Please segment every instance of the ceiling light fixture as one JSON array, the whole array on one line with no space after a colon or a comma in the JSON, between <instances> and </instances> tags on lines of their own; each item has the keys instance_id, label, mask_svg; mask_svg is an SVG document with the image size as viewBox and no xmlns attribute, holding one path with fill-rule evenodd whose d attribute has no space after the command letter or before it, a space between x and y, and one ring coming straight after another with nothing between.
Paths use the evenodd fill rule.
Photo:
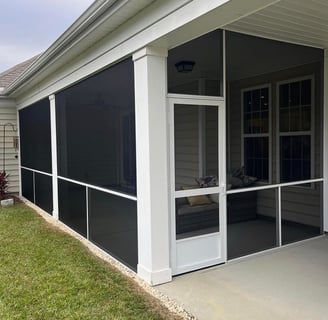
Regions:
<instances>
[{"instance_id":1,"label":"ceiling light fixture","mask_svg":"<svg viewBox=\"0 0 328 320\"><path fill-rule=\"evenodd\" d=\"M193 71L193 66L194 68L195 62L193 61L188 61L184 60L176 63L175 66L178 72L183 73L188 73Z\"/></svg>"}]
</instances>

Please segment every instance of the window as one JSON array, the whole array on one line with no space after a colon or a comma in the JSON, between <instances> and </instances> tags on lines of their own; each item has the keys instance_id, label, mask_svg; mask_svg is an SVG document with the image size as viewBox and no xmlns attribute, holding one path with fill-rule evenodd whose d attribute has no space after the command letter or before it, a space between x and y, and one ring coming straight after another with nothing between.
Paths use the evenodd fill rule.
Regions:
<instances>
[{"instance_id":1,"label":"window","mask_svg":"<svg viewBox=\"0 0 328 320\"><path fill-rule=\"evenodd\" d=\"M269 94L269 85L250 89L242 90L243 122L243 128L242 132L243 138L243 151L245 174L256 177L260 180L268 182L269 180L269 157L270 113L269 103L270 99Z\"/></svg>"},{"instance_id":2,"label":"window","mask_svg":"<svg viewBox=\"0 0 328 320\"><path fill-rule=\"evenodd\" d=\"M313 136L312 129L313 114L312 91L312 79L307 78L295 81L284 82L278 85L279 100L279 134L280 182L286 182L311 179L313 143L312 140Z\"/></svg>"}]
</instances>

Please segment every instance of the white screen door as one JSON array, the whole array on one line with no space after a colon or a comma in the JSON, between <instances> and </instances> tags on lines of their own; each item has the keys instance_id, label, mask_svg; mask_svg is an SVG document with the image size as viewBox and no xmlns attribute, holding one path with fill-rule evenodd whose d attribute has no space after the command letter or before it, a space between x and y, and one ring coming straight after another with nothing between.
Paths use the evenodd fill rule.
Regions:
<instances>
[{"instance_id":1,"label":"white screen door","mask_svg":"<svg viewBox=\"0 0 328 320\"><path fill-rule=\"evenodd\" d=\"M225 115L224 102L221 98L194 96L169 95L168 99L170 111L170 151L171 185L171 222L172 264L173 274L178 274L221 263L226 262L226 207L225 184Z\"/></svg>"}]
</instances>

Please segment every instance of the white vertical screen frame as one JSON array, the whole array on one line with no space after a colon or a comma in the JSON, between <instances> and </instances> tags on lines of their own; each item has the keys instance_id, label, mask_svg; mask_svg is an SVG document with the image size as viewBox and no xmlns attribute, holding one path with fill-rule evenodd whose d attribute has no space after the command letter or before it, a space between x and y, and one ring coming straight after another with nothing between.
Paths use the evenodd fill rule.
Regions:
<instances>
[{"instance_id":1,"label":"white vertical screen frame","mask_svg":"<svg viewBox=\"0 0 328 320\"><path fill-rule=\"evenodd\" d=\"M272 161L272 121L272 89L270 83L266 83L261 85L243 88L241 91L241 167L245 166L244 149L245 148L244 143L244 139L248 137L268 137L268 145L269 143L268 150L269 154L268 155L269 159L268 160L268 178L269 176L268 182L263 182L266 184L272 184L272 166L273 168ZM244 132L244 92L251 91L259 89L263 89L264 88L268 88L268 105L269 103L268 110L268 133L264 133L256 134L258 133L246 134Z\"/></svg>"},{"instance_id":2,"label":"white vertical screen frame","mask_svg":"<svg viewBox=\"0 0 328 320\"><path fill-rule=\"evenodd\" d=\"M227 254L228 250L227 245L227 197L226 193L227 181L227 160L230 164L230 136L227 137L227 129L228 125L227 114L227 56L226 47L227 49L226 35L226 30L222 30L222 71L223 77L222 82L222 90L221 94L223 98L223 107L219 109L219 138L221 137L222 144L221 145L221 152L223 153L221 157L222 163L219 163L219 174L222 174L221 180L223 192L219 194L220 209L219 207L220 212L225 213L220 216L220 224L222 221L222 226L225 226L221 229L221 233L224 240L224 246L222 254L225 263L227 260ZM229 148L229 152L227 156L227 148Z\"/></svg>"},{"instance_id":3,"label":"white vertical screen frame","mask_svg":"<svg viewBox=\"0 0 328 320\"><path fill-rule=\"evenodd\" d=\"M222 253L222 258L223 262L227 262L227 199L226 190L227 168L226 135L226 101L224 100L219 102L218 115L219 119L218 120L218 176L220 185L219 202L219 211L220 215L219 217L221 240L223 244Z\"/></svg>"},{"instance_id":4,"label":"white vertical screen frame","mask_svg":"<svg viewBox=\"0 0 328 320\"><path fill-rule=\"evenodd\" d=\"M278 246L281 247L282 245L282 212L281 193L281 186L278 186L277 191L277 196L276 194L277 200L276 198L277 208L277 214L276 219L277 219L276 223L278 230L277 234Z\"/></svg>"},{"instance_id":5,"label":"white vertical screen frame","mask_svg":"<svg viewBox=\"0 0 328 320\"><path fill-rule=\"evenodd\" d=\"M87 233L86 237L89 241L89 187L86 186L85 188L86 196L86 221Z\"/></svg>"},{"instance_id":6,"label":"white vertical screen frame","mask_svg":"<svg viewBox=\"0 0 328 320\"><path fill-rule=\"evenodd\" d=\"M58 177L57 154L57 139L56 116L56 106L55 95L51 95L50 97L49 95L50 105L50 115L51 137L51 142L52 164L52 178L53 200L53 217L57 220L59 219L58 200Z\"/></svg>"},{"instance_id":7,"label":"white vertical screen frame","mask_svg":"<svg viewBox=\"0 0 328 320\"><path fill-rule=\"evenodd\" d=\"M323 115L323 175L324 179L323 186L323 224L324 232L328 232L328 198L327 194L328 190L328 52L326 48L324 51L324 70L323 75L324 79L323 90L324 88Z\"/></svg>"},{"instance_id":8,"label":"white vertical screen frame","mask_svg":"<svg viewBox=\"0 0 328 320\"><path fill-rule=\"evenodd\" d=\"M19 146L18 159L18 168L19 186L19 196L22 197L22 182L21 165L21 145L20 136L21 138L20 131L20 120L19 111L18 109L16 110L17 116L17 131L19 139L19 143L18 148Z\"/></svg>"},{"instance_id":9,"label":"white vertical screen frame","mask_svg":"<svg viewBox=\"0 0 328 320\"><path fill-rule=\"evenodd\" d=\"M198 169L198 173L199 177L201 177L205 175L206 169L206 163L204 155L204 151L206 147L206 136L203 134L204 132L206 118L205 120L205 113L203 109L199 109L198 112L198 153L199 151L198 158L199 164Z\"/></svg>"},{"instance_id":10,"label":"white vertical screen frame","mask_svg":"<svg viewBox=\"0 0 328 320\"><path fill-rule=\"evenodd\" d=\"M222 89L221 96L222 96L225 103L226 105L226 88L227 90L226 81L226 43L226 30L222 30L222 68L223 68L222 72L223 76L222 82Z\"/></svg>"},{"instance_id":11,"label":"white vertical screen frame","mask_svg":"<svg viewBox=\"0 0 328 320\"><path fill-rule=\"evenodd\" d=\"M32 172L33 182L33 203L36 204L36 199L35 184L35 171Z\"/></svg>"}]
</instances>

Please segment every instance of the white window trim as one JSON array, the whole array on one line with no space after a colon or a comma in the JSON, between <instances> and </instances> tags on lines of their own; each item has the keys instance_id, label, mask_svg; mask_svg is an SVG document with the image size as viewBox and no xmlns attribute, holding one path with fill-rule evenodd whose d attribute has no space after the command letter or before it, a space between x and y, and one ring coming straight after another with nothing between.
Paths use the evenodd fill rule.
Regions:
<instances>
[{"instance_id":1,"label":"white window trim","mask_svg":"<svg viewBox=\"0 0 328 320\"><path fill-rule=\"evenodd\" d=\"M281 183L280 178L280 136L298 136L311 135L311 175L309 180L313 179L315 175L315 97L315 80L314 73L310 75L287 79L276 83L276 175L277 183ZM302 81L304 80L311 80L311 130L307 131L284 132L280 133L280 119L279 90L279 86L285 84ZM304 188L308 189L308 187L303 186L299 186L300 188ZM311 188L315 188L313 184L311 184Z\"/></svg>"},{"instance_id":2,"label":"white window trim","mask_svg":"<svg viewBox=\"0 0 328 320\"><path fill-rule=\"evenodd\" d=\"M241 90L241 167L245 166L244 147L245 149L244 140L246 138L250 138L250 137L254 138L259 137L268 137L268 144L269 142L268 151L269 151L268 158L268 181L259 180L259 183L264 184L272 184L272 108L271 87L271 83L266 83L261 85L248 87ZM269 103L268 110L269 114L268 115L268 133L251 133L245 134L244 131L244 92L251 91L259 89L263 89L264 88L268 88L268 105Z\"/></svg>"}]
</instances>

